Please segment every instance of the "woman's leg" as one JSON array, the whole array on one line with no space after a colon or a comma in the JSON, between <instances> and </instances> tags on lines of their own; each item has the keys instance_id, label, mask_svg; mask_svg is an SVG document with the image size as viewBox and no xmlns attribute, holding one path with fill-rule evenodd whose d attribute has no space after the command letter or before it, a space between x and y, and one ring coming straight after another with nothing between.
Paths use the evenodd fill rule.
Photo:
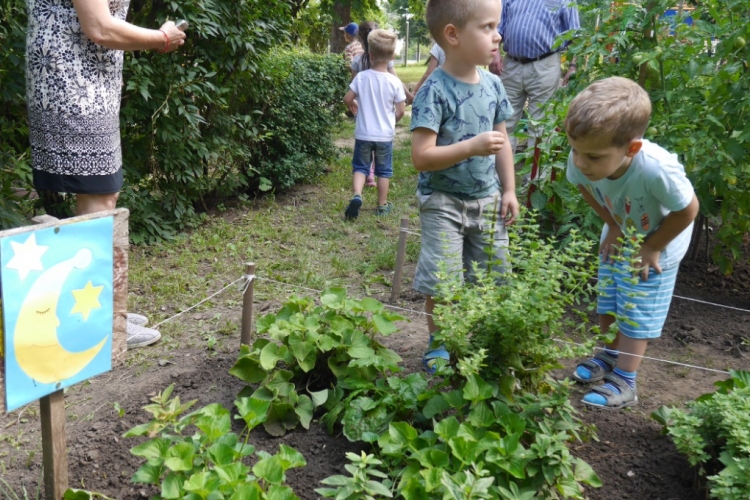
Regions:
<instances>
[{"instance_id":1,"label":"woman's leg","mask_svg":"<svg viewBox=\"0 0 750 500\"><path fill-rule=\"evenodd\" d=\"M76 194L76 215L85 215L115 209L117 200L119 196L119 191L118 193L104 194Z\"/></svg>"}]
</instances>

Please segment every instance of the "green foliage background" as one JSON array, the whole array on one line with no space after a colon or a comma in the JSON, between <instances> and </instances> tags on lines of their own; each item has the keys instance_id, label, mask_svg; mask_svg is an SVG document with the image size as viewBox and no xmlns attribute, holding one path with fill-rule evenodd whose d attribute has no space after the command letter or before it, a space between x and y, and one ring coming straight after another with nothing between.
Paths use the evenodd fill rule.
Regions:
<instances>
[{"instance_id":1,"label":"green foliage background","mask_svg":"<svg viewBox=\"0 0 750 500\"><path fill-rule=\"evenodd\" d=\"M564 132L559 128L571 99L592 81L614 75L627 77L642 83L651 96L653 107L652 120L646 138L677 154L684 165L699 198L703 215L713 219L720 227L713 257L726 273L732 271L732 262L742 257L743 236L750 230L750 198L745 188L750 180L750 123L745 118L750 112L750 48L746 44L750 31L747 17L750 12L750 0L707 0L683 15L693 17L692 27L674 17L661 17L665 11L674 8L674 0L642 0L612 10L609 1L592 0L582 3L583 28L571 43L566 58L578 57L578 73L575 79L549 103L547 119L543 123L545 141L542 147L542 164L560 170L556 182L546 183L532 197L533 207L550 210L558 224L552 230L564 235L570 227L578 226L591 233L598 232L597 223L565 178L564 172L569 150Z\"/></svg>"},{"instance_id":2,"label":"green foliage background","mask_svg":"<svg viewBox=\"0 0 750 500\"><path fill-rule=\"evenodd\" d=\"M166 19L186 18L190 24L188 41L180 51L165 56L154 51L126 52L123 81L121 120L125 185L118 204L131 209L131 234L134 242L151 242L170 237L200 221L198 214L223 201L261 190L284 189L301 180L316 176L335 150L330 134L341 109L339 104L349 76L340 56L319 56L272 47L289 46L293 20L289 3L263 0L212 0L179 3L153 0L133 0L130 21L139 26L157 27ZM7 227L22 224L23 201L12 196L12 187L31 188L24 90L25 3L18 0L1 0L0 5L0 40L5 49L0 56L1 109L0 114L0 226Z\"/></svg>"}]
</instances>

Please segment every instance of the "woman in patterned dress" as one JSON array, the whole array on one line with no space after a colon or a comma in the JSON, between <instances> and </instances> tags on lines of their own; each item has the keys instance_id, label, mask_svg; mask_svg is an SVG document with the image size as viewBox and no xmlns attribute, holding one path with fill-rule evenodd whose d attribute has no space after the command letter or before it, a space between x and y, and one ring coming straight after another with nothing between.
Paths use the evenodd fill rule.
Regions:
<instances>
[{"instance_id":1,"label":"woman in patterned dress","mask_svg":"<svg viewBox=\"0 0 750 500\"><path fill-rule=\"evenodd\" d=\"M122 81L123 51L154 49L169 53L184 44L185 35L169 20L157 30L140 28L125 21L130 0L28 0L29 24L27 36L27 99L34 186L50 212L50 202L62 192L76 194L76 214L81 215L114 209L123 180L119 122ZM157 330L145 327L145 316L127 314L127 344L129 348L146 346L158 341L161 335Z\"/></svg>"},{"instance_id":2,"label":"woman in patterned dress","mask_svg":"<svg viewBox=\"0 0 750 500\"><path fill-rule=\"evenodd\" d=\"M123 179L119 124L119 111L121 98L123 51L154 49L169 53L184 44L185 35L169 20L157 30L140 28L125 21L130 0L28 0L29 25L27 36L27 99L34 185L41 198L63 192L76 194L76 213L80 215L114 209Z\"/></svg>"}]
</instances>

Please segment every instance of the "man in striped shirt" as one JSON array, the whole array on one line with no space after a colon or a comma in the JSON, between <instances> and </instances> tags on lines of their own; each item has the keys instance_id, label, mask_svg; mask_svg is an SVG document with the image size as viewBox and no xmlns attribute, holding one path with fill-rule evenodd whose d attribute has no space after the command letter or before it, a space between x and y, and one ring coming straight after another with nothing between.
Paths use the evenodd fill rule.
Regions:
<instances>
[{"instance_id":1,"label":"man in striped shirt","mask_svg":"<svg viewBox=\"0 0 750 500\"><path fill-rule=\"evenodd\" d=\"M578 12L575 0L503 0L501 19L498 31L502 38L501 43L505 53L504 57L498 52L489 67L490 71L500 76L515 114L505 122L514 152L518 141L512 133L522 114L528 100L528 116L533 120L540 120L544 117L540 107L549 100L560 85L560 54L568 44L555 45L556 37L568 31L580 28ZM577 69L574 60L563 78L563 85L567 83L570 76ZM537 133L529 126L530 137L528 147L533 148L536 142Z\"/></svg>"}]
</instances>

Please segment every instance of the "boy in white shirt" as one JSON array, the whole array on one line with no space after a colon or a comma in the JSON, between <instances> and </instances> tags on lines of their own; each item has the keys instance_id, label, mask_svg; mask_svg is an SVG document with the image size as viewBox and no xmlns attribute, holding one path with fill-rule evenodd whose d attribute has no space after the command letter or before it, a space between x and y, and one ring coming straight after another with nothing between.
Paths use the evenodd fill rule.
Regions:
<instances>
[{"instance_id":1,"label":"boy in white shirt","mask_svg":"<svg viewBox=\"0 0 750 500\"><path fill-rule=\"evenodd\" d=\"M344 102L356 117L355 138L355 145L352 163L353 171L353 195L345 211L345 218L349 220L357 219L362 202L361 193L370 170L373 153L375 158L375 174L377 178L378 204L376 215L380 216L389 214L393 206L387 199L390 179L393 175L392 157L395 132L395 124L404 116L406 96L401 81L387 71L389 62L394 58L397 36L393 33L377 28L368 35L370 69L357 73L350 85L350 89L344 98Z\"/></svg>"}]
</instances>

